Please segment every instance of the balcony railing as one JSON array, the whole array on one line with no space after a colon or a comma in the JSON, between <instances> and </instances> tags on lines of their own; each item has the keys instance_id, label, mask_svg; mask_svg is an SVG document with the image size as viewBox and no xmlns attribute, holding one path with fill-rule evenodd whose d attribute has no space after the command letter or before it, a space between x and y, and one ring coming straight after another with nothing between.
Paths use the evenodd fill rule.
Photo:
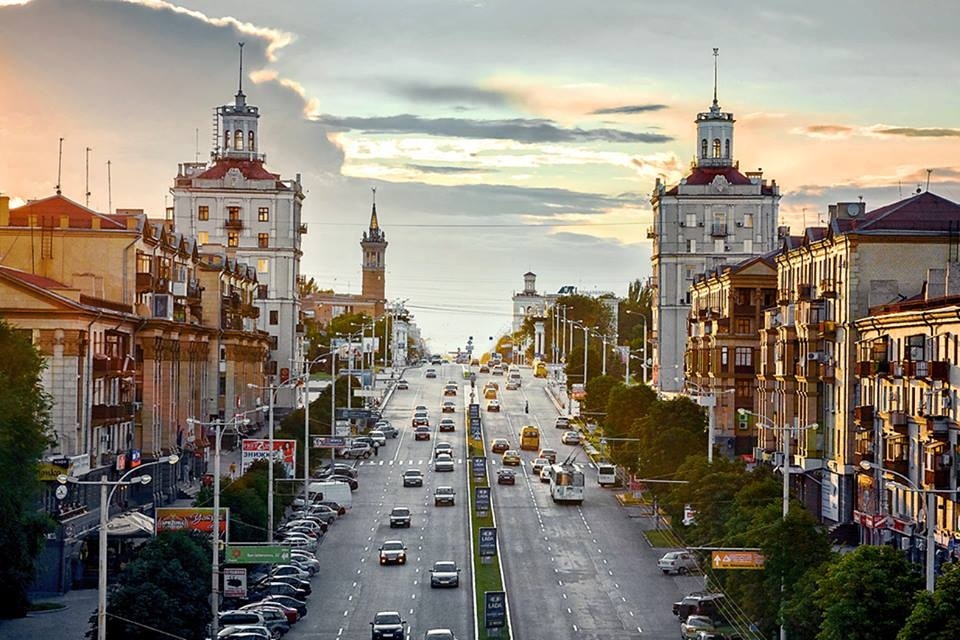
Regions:
<instances>
[{"instance_id":1,"label":"balcony railing","mask_svg":"<svg viewBox=\"0 0 960 640\"><path fill-rule=\"evenodd\" d=\"M836 339L836 323L833 321L821 321L818 326L819 331L823 338L831 341Z\"/></svg>"},{"instance_id":2,"label":"balcony railing","mask_svg":"<svg viewBox=\"0 0 960 640\"><path fill-rule=\"evenodd\" d=\"M854 421L863 427L872 427L874 418L874 409L873 405L862 405L854 407Z\"/></svg>"},{"instance_id":3,"label":"balcony railing","mask_svg":"<svg viewBox=\"0 0 960 640\"><path fill-rule=\"evenodd\" d=\"M950 467L943 466L935 469L927 469L924 473L924 480L926 485L936 490L944 490L950 488Z\"/></svg>"},{"instance_id":4,"label":"balcony railing","mask_svg":"<svg viewBox=\"0 0 960 640\"><path fill-rule=\"evenodd\" d=\"M907 413L903 411L891 411L888 416L887 423L895 433L906 435L908 431Z\"/></svg>"},{"instance_id":5,"label":"balcony railing","mask_svg":"<svg viewBox=\"0 0 960 640\"><path fill-rule=\"evenodd\" d=\"M883 469L902 475L907 475L909 471L909 465L907 459L883 459Z\"/></svg>"},{"instance_id":6,"label":"balcony railing","mask_svg":"<svg viewBox=\"0 0 960 640\"><path fill-rule=\"evenodd\" d=\"M828 298L835 298L837 294L836 287L836 283L831 279L822 279L819 284L819 293L821 297Z\"/></svg>"},{"instance_id":7,"label":"balcony railing","mask_svg":"<svg viewBox=\"0 0 960 640\"><path fill-rule=\"evenodd\" d=\"M928 361L929 377L932 381L949 382L950 366L950 361Z\"/></svg>"},{"instance_id":8,"label":"balcony railing","mask_svg":"<svg viewBox=\"0 0 960 640\"><path fill-rule=\"evenodd\" d=\"M728 227L726 223L711 223L711 237L726 237L728 234Z\"/></svg>"},{"instance_id":9,"label":"balcony railing","mask_svg":"<svg viewBox=\"0 0 960 640\"><path fill-rule=\"evenodd\" d=\"M802 301L810 301L812 293L812 288L810 284L798 284L796 290L796 296L797 300Z\"/></svg>"},{"instance_id":10,"label":"balcony railing","mask_svg":"<svg viewBox=\"0 0 960 640\"><path fill-rule=\"evenodd\" d=\"M244 228L243 221L239 219L234 219L232 220L228 220L224 222L224 228L230 230L241 230Z\"/></svg>"}]
</instances>

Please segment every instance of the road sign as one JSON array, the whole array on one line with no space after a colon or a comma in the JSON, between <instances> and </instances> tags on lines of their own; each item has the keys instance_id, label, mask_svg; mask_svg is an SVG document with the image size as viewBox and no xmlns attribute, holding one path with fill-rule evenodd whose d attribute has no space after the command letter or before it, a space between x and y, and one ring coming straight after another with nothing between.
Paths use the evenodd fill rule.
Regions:
<instances>
[{"instance_id":1,"label":"road sign","mask_svg":"<svg viewBox=\"0 0 960 640\"><path fill-rule=\"evenodd\" d=\"M231 564L278 564L287 562L290 558L290 548L279 545L228 545L225 554L225 562Z\"/></svg>"},{"instance_id":2,"label":"road sign","mask_svg":"<svg viewBox=\"0 0 960 640\"><path fill-rule=\"evenodd\" d=\"M476 512L486 512L490 510L491 494L490 487L477 486L475 489L475 496Z\"/></svg>"},{"instance_id":3,"label":"road sign","mask_svg":"<svg viewBox=\"0 0 960 640\"><path fill-rule=\"evenodd\" d=\"M374 398L380 396L380 392L376 390L368 389L355 389L353 392L354 397L363 397Z\"/></svg>"},{"instance_id":4,"label":"road sign","mask_svg":"<svg viewBox=\"0 0 960 640\"><path fill-rule=\"evenodd\" d=\"M245 599L247 596L247 568L237 567L232 568L226 567L222 569L223 577L223 596L229 598Z\"/></svg>"},{"instance_id":5,"label":"road sign","mask_svg":"<svg viewBox=\"0 0 960 640\"><path fill-rule=\"evenodd\" d=\"M486 556L491 557L497 555L497 531L496 527L481 527L479 530L479 555L482 557Z\"/></svg>"},{"instance_id":6,"label":"road sign","mask_svg":"<svg viewBox=\"0 0 960 640\"><path fill-rule=\"evenodd\" d=\"M506 618L506 611L505 592L501 591L484 591L484 598L485 603L484 612L485 627L488 629L495 628L499 628L505 626Z\"/></svg>"},{"instance_id":7,"label":"road sign","mask_svg":"<svg viewBox=\"0 0 960 640\"><path fill-rule=\"evenodd\" d=\"M468 408L468 413L471 418L480 418L480 405L476 403L471 403Z\"/></svg>"},{"instance_id":8,"label":"road sign","mask_svg":"<svg viewBox=\"0 0 960 640\"><path fill-rule=\"evenodd\" d=\"M757 570L763 568L765 558L761 552L754 551L726 550L712 551L712 567L715 569L736 569Z\"/></svg>"},{"instance_id":9,"label":"road sign","mask_svg":"<svg viewBox=\"0 0 960 640\"><path fill-rule=\"evenodd\" d=\"M345 447L347 444L347 438L343 437L322 437L314 436L312 442L313 448L336 448Z\"/></svg>"},{"instance_id":10,"label":"road sign","mask_svg":"<svg viewBox=\"0 0 960 640\"><path fill-rule=\"evenodd\" d=\"M473 476L476 478L483 478L486 474L486 456L475 456L471 458Z\"/></svg>"},{"instance_id":11,"label":"road sign","mask_svg":"<svg viewBox=\"0 0 960 640\"><path fill-rule=\"evenodd\" d=\"M363 420L368 419L371 415L371 411L368 409L350 409L342 407L337 407L335 414L337 420Z\"/></svg>"}]
</instances>

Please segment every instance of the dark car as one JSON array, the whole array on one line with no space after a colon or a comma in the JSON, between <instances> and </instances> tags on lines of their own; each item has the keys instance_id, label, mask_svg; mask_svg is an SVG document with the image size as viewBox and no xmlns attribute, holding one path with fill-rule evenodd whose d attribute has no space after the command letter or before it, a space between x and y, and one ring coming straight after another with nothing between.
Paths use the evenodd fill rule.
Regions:
<instances>
[{"instance_id":1,"label":"dark car","mask_svg":"<svg viewBox=\"0 0 960 640\"><path fill-rule=\"evenodd\" d=\"M416 469L409 469L403 473L403 487L419 486L423 487L423 475L421 471Z\"/></svg>"},{"instance_id":2,"label":"dark car","mask_svg":"<svg viewBox=\"0 0 960 640\"><path fill-rule=\"evenodd\" d=\"M411 525L411 513L408 507L393 507L389 516L390 528L399 527L405 527L409 528Z\"/></svg>"},{"instance_id":3,"label":"dark car","mask_svg":"<svg viewBox=\"0 0 960 640\"><path fill-rule=\"evenodd\" d=\"M307 615L306 601L304 600L289 596L274 594L270 594L260 598L260 601L266 603L275 602L285 607L295 609L301 618Z\"/></svg>"},{"instance_id":4,"label":"dark car","mask_svg":"<svg viewBox=\"0 0 960 640\"><path fill-rule=\"evenodd\" d=\"M427 426L418 426L415 430L415 434L414 436L416 441L423 440L430 440L431 434L430 428Z\"/></svg>"},{"instance_id":5,"label":"dark car","mask_svg":"<svg viewBox=\"0 0 960 640\"><path fill-rule=\"evenodd\" d=\"M459 587L459 578L460 570L454 561L437 561L430 571L431 577L431 587L450 587L455 588Z\"/></svg>"},{"instance_id":6,"label":"dark car","mask_svg":"<svg viewBox=\"0 0 960 640\"><path fill-rule=\"evenodd\" d=\"M285 575L272 575L264 582L273 583L282 583L290 585L296 589L301 590L307 595L312 594L312 588L309 581L295 576Z\"/></svg>"},{"instance_id":7,"label":"dark car","mask_svg":"<svg viewBox=\"0 0 960 640\"><path fill-rule=\"evenodd\" d=\"M491 443L491 453L502 453L510 449L510 444L506 439L500 438L495 438Z\"/></svg>"},{"instance_id":8,"label":"dark car","mask_svg":"<svg viewBox=\"0 0 960 640\"><path fill-rule=\"evenodd\" d=\"M351 491L357 490L359 486L359 483L357 479L349 476L335 474L331 475L324 479L326 481L336 481L346 483L350 487Z\"/></svg>"},{"instance_id":9,"label":"dark car","mask_svg":"<svg viewBox=\"0 0 960 640\"><path fill-rule=\"evenodd\" d=\"M290 597L298 600L305 601L307 593L303 590L282 582L276 581L270 581L265 583L261 583L255 586L253 590L257 597L261 597L271 595L281 595Z\"/></svg>"},{"instance_id":10,"label":"dark car","mask_svg":"<svg viewBox=\"0 0 960 640\"><path fill-rule=\"evenodd\" d=\"M356 467L350 464L346 464L341 462L335 462L332 466L328 464L320 468L314 472L314 477L318 477L322 475L327 475L334 474L345 475L353 477L358 477L359 471Z\"/></svg>"},{"instance_id":11,"label":"dark car","mask_svg":"<svg viewBox=\"0 0 960 640\"><path fill-rule=\"evenodd\" d=\"M438 430L441 432L451 432L455 431L455 421L450 418L442 418L438 424Z\"/></svg>"},{"instance_id":12,"label":"dark car","mask_svg":"<svg viewBox=\"0 0 960 640\"><path fill-rule=\"evenodd\" d=\"M570 421L568 417L564 416L558 416L555 421L555 428L560 429L569 429L570 425Z\"/></svg>"},{"instance_id":13,"label":"dark car","mask_svg":"<svg viewBox=\"0 0 960 640\"><path fill-rule=\"evenodd\" d=\"M372 640L405 640L406 637L405 628L406 621L402 619L398 612L386 611L382 611L375 614L374 620L371 623Z\"/></svg>"},{"instance_id":14,"label":"dark car","mask_svg":"<svg viewBox=\"0 0 960 640\"><path fill-rule=\"evenodd\" d=\"M507 484L514 485L516 482L516 476L515 472L511 469L500 469L497 474L497 484Z\"/></svg>"}]
</instances>

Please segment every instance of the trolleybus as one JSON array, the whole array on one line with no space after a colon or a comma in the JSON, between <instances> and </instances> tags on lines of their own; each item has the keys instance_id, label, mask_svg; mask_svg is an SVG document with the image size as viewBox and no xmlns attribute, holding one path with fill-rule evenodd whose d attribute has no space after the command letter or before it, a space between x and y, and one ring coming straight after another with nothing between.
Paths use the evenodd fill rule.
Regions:
<instances>
[{"instance_id":1,"label":"trolleybus","mask_svg":"<svg viewBox=\"0 0 960 640\"><path fill-rule=\"evenodd\" d=\"M584 496L584 474L571 465L554 464L549 467L549 487L551 497L555 503L565 503L582 504Z\"/></svg>"}]
</instances>

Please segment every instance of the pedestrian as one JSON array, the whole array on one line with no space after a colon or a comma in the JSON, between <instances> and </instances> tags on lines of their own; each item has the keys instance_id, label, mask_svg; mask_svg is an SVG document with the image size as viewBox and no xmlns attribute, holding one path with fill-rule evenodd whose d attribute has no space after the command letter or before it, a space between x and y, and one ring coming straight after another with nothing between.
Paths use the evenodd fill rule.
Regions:
<instances>
[{"instance_id":1,"label":"pedestrian","mask_svg":"<svg viewBox=\"0 0 960 640\"><path fill-rule=\"evenodd\" d=\"M374 442L373 449L374 455L376 458L379 454L379 444L375 443Z\"/></svg>"},{"instance_id":2,"label":"pedestrian","mask_svg":"<svg viewBox=\"0 0 960 640\"><path fill-rule=\"evenodd\" d=\"M525 403L525 413L529 414L529 403L527 400Z\"/></svg>"},{"instance_id":3,"label":"pedestrian","mask_svg":"<svg viewBox=\"0 0 960 640\"><path fill-rule=\"evenodd\" d=\"M231 479L234 479L235 477L237 466L236 468L236 463L231 463L229 467L229 470Z\"/></svg>"}]
</instances>

